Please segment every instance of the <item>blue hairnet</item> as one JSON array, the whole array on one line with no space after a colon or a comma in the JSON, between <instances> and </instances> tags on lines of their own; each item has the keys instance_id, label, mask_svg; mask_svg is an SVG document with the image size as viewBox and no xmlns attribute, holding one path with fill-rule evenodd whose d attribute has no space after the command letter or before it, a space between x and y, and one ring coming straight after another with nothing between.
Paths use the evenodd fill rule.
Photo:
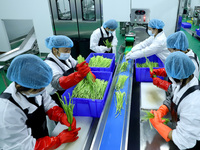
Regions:
<instances>
[{"instance_id":1,"label":"blue hairnet","mask_svg":"<svg viewBox=\"0 0 200 150\"><path fill-rule=\"evenodd\" d=\"M18 56L12 60L12 61L7 71L7 78L10 80L15 82L24 87L29 88L36 89L40 89L45 87L51 82L53 74L52 75L52 70L42 59L37 56L30 54L25 54Z\"/></svg>"},{"instance_id":2,"label":"blue hairnet","mask_svg":"<svg viewBox=\"0 0 200 150\"><path fill-rule=\"evenodd\" d=\"M176 32L172 34L167 37L167 48L172 48L179 49L183 51L186 51L187 50L189 46L187 38L185 34L183 33L185 32L180 31L178 32Z\"/></svg>"},{"instance_id":3,"label":"blue hairnet","mask_svg":"<svg viewBox=\"0 0 200 150\"><path fill-rule=\"evenodd\" d=\"M176 79L185 79L187 78L194 73L195 69L195 67L192 61L185 53L178 51L177 52L173 52L169 55L165 61L165 69L167 73L168 76Z\"/></svg>"},{"instance_id":4,"label":"blue hairnet","mask_svg":"<svg viewBox=\"0 0 200 150\"><path fill-rule=\"evenodd\" d=\"M149 21L148 26L152 28L160 29L164 29L163 28L165 25L163 21L157 19L153 19Z\"/></svg>"},{"instance_id":5,"label":"blue hairnet","mask_svg":"<svg viewBox=\"0 0 200 150\"><path fill-rule=\"evenodd\" d=\"M58 35L56 36L52 36L47 38L45 41L46 46L50 49L55 48L60 48L64 47L69 48L73 47L73 41L69 38L66 36L62 35Z\"/></svg>"},{"instance_id":6,"label":"blue hairnet","mask_svg":"<svg viewBox=\"0 0 200 150\"><path fill-rule=\"evenodd\" d=\"M116 20L112 19L109 20L103 23L103 27L105 28L109 27L107 28L111 29L115 30L118 26L118 24Z\"/></svg>"}]
</instances>

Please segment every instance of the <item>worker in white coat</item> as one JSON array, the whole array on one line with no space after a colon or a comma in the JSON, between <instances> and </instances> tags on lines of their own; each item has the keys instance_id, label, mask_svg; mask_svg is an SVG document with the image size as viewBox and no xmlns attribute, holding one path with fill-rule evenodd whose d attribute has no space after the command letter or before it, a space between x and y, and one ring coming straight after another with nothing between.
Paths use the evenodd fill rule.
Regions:
<instances>
[{"instance_id":1,"label":"worker in white coat","mask_svg":"<svg viewBox=\"0 0 200 150\"><path fill-rule=\"evenodd\" d=\"M152 119L150 119L151 123L158 132L167 142L172 140L179 149L200 150L200 126L199 128L200 120L200 102L199 98L200 92L200 87L198 79L194 75L195 68L194 64L188 56L182 52L178 51L179 52L174 52L170 54L167 58L165 62L165 69L172 82L172 86L174 93L173 97L164 101L163 105L156 111L151 110L155 117ZM177 113L172 116L177 121L175 129L171 129L171 128L164 124L161 118L165 116L169 111Z\"/></svg>"},{"instance_id":2,"label":"worker in white coat","mask_svg":"<svg viewBox=\"0 0 200 150\"><path fill-rule=\"evenodd\" d=\"M52 36L48 37L45 41L46 45L51 51L48 55L45 61L51 68L53 72L53 78L51 82L47 88L46 88L48 92L60 107L61 105L55 93L56 91L61 95L63 94L65 90L79 83L91 70L88 65L85 61L77 65L77 61L70 55L71 51L71 47L73 47L73 41L69 38L67 36L61 35L55 35L57 36ZM96 78L94 74L92 74L94 78Z\"/></svg>"},{"instance_id":3,"label":"worker in white coat","mask_svg":"<svg viewBox=\"0 0 200 150\"><path fill-rule=\"evenodd\" d=\"M43 61L38 57L34 55L30 54L26 54L15 57L11 63L7 71L7 78L12 81L13 81L0 96L0 150L41 150L54 149L58 147L63 143L66 143L75 141L78 139L77 135L80 128L76 129L76 121L73 117L72 131L64 130L56 137L48 137L48 131L46 125L46 114L51 119L69 127L70 125L68 121L67 122L67 117L62 108L58 107L56 103L51 99L50 95L46 92L45 87L51 82L52 78L52 71L50 67Z\"/></svg>"},{"instance_id":4,"label":"worker in white coat","mask_svg":"<svg viewBox=\"0 0 200 150\"><path fill-rule=\"evenodd\" d=\"M179 31L172 34L167 37L167 47L170 52L174 52L179 51L185 53L191 59L195 66L194 76L198 79L199 77L200 70L199 63L199 59L197 55L190 49L189 48L189 44L186 36L183 31ZM167 88L172 84L170 82L163 80L159 78L153 78L153 84L160 88L165 89L163 90L168 91L171 90ZM166 77L167 75L164 67L159 69L152 69L154 70L150 73L151 75L152 78L153 76L153 75Z\"/></svg>"},{"instance_id":5,"label":"worker in white coat","mask_svg":"<svg viewBox=\"0 0 200 150\"><path fill-rule=\"evenodd\" d=\"M116 36L116 32L115 31L118 26L117 20L111 19L107 21L102 24L104 25L94 31L93 32L90 38L90 49L95 52L98 53L115 53L116 55L116 49L118 41ZM108 40L112 45L112 47L107 47L105 44L106 40Z\"/></svg>"},{"instance_id":6,"label":"worker in white coat","mask_svg":"<svg viewBox=\"0 0 200 150\"><path fill-rule=\"evenodd\" d=\"M125 56L126 60L133 59L141 58L146 56L147 57L155 54L156 56L160 58L160 59L164 64L165 60L170 53L167 49L166 42L166 37L164 31L163 32L164 22L162 21L157 19L153 19L149 21L148 26L148 33L150 36L150 37L143 41L133 47L129 53Z\"/></svg>"}]
</instances>

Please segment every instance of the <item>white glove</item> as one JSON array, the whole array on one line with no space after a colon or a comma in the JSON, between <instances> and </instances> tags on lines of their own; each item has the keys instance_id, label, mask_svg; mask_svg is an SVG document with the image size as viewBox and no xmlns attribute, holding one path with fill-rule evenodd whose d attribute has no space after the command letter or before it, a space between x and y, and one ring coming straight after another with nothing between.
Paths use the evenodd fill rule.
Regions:
<instances>
[{"instance_id":1,"label":"white glove","mask_svg":"<svg viewBox=\"0 0 200 150\"><path fill-rule=\"evenodd\" d=\"M131 50L130 52L126 54L125 58L126 60L133 59L134 54Z\"/></svg>"},{"instance_id":2,"label":"white glove","mask_svg":"<svg viewBox=\"0 0 200 150\"><path fill-rule=\"evenodd\" d=\"M105 52L106 51L110 51L112 49L110 48L105 47L107 46L102 46L102 50Z\"/></svg>"}]
</instances>

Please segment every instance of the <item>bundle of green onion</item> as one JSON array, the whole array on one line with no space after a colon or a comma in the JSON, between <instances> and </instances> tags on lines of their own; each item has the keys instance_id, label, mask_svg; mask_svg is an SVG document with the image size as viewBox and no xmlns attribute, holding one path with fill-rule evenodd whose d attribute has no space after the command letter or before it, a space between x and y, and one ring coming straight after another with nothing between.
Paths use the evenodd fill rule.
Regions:
<instances>
[{"instance_id":1,"label":"bundle of green onion","mask_svg":"<svg viewBox=\"0 0 200 150\"><path fill-rule=\"evenodd\" d=\"M158 63L157 66L153 66L147 57L145 56L146 61L150 70L150 72L153 72L153 67L158 67ZM158 77L155 75L153 75L153 77Z\"/></svg>"},{"instance_id":2,"label":"bundle of green onion","mask_svg":"<svg viewBox=\"0 0 200 150\"><path fill-rule=\"evenodd\" d=\"M117 91L119 92L115 92L116 98L116 102L117 100L115 107L116 105L116 113L115 113L116 115L115 119L120 113L121 116L121 110L123 107L123 103L125 99L125 92L121 93L121 91Z\"/></svg>"},{"instance_id":3,"label":"bundle of green onion","mask_svg":"<svg viewBox=\"0 0 200 150\"><path fill-rule=\"evenodd\" d=\"M118 79L118 81L115 88L117 90L123 89L124 84L126 80L128 77L129 76L124 75L120 75Z\"/></svg>"},{"instance_id":4,"label":"bundle of green onion","mask_svg":"<svg viewBox=\"0 0 200 150\"><path fill-rule=\"evenodd\" d=\"M95 79L92 75L91 72L89 72L86 77L86 79L90 82L88 83L92 86L95 81ZM81 62L85 61L84 56L83 58L80 54L77 58L78 62L78 64L83 63Z\"/></svg>"},{"instance_id":5,"label":"bundle of green onion","mask_svg":"<svg viewBox=\"0 0 200 150\"><path fill-rule=\"evenodd\" d=\"M74 89L72 95L72 97L76 98L80 98L95 99L103 99L104 93L108 83L108 81L100 80L101 79L96 79L96 82L93 83L93 86L90 86L89 81L85 79L84 79L78 83Z\"/></svg>"},{"instance_id":6,"label":"bundle of green onion","mask_svg":"<svg viewBox=\"0 0 200 150\"><path fill-rule=\"evenodd\" d=\"M64 110L67 116L67 119L70 124L71 125L73 120L73 113L74 105L72 101L72 96L71 98L69 93L69 97L70 99L68 104L65 96L64 98L65 102L64 104L63 100L63 96L61 100L61 98L57 92L56 93L57 95L62 106L62 107ZM71 131L71 126L68 128L68 131Z\"/></svg>"},{"instance_id":7,"label":"bundle of green onion","mask_svg":"<svg viewBox=\"0 0 200 150\"><path fill-rule=\"evenodd\" d=\"M111 42L107 41L109 40L107 38L105 42L104 40L103 42L107 48L109 48L113 47Z\"/></svg>"},{"instance_id":8,"label":"bundle of green onion","mask_svg":"<svg viewBox=\"0 0 200 150\"><path fill-rule=\"evenodd\" d=\"M112 59L106 58L105 58L102 56L98 56L100 55L96 56L97 57L94 56L92 57L89 62L89 67L110 67L110 66Z\"/></svg>"},{"instance_id":9,"label":"bundle of green onion","mask_svg":"<svg viewBox=\"0 0 200 150\"><path fill-rule=\"evenodd\" d=\"M154 118L154 114L152 114L152 113L148 111L143 111L147 114L143 117L142 116L142 121L147 121L148 120L151 128L152 130L152 126L150 120L150 119ZM162 120L165 120L164 124L167 124L170 120L167 118L162 118Z\"/></svg>"},{"instance_id":10,"label":"bundle of green onion","mask_svg":"<svg viewBox=\"0 0 200 150\"><path fill-rule=\"evenodd\" d=\"M124 62L123 62L120 68L120 72L125 72L127 68L128 62L128 61Z\"/></svg>"}]
</instances>

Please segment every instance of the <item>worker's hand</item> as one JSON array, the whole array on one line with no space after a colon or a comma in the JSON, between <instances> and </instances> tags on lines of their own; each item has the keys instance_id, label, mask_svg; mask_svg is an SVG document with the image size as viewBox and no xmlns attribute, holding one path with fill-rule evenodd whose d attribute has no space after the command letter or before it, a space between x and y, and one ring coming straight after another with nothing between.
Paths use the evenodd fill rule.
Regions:
<instances>
[{"instance_id":1,"label":"worker's hand","mask_svg":"<svg viewBox=\"0 0 200 150\"><path fill-rule=\"evenodd\" d=\"M169 82L156 77L154 77L153 80L153 84L162 89L166 91L167 91L169 86L171 83L169 83Z\"/></svg>"},{"instance_id":2,"label":"worker's hand","mask_svg":"<svg viewBox=\"0 0 200 150\"><path fill-rule=\"evenodd\" d=\"M150 70L150 76L153 80L154 76L155 75L156 75L153 71L151 72Z\"/></svg>"},{"instance_id":3,"label":"worker's hand","mask_svg":"<svg viewBox=\"0 0 200 150\"><path fill-rule=\"evenodd\" d=\"M168 138L168 136L171 130L172 132L172 129L162 123L164 123L164 120L160 120L160 119L157 112L154 110L153 113L154 114L154 118L149 120L151 121L149 122L151 122L153 126L158 132L167 142L171 140Z\"/></svg>"},{"instance_id":4,"label":"worker's hand","mask_svg":"<svg viewBox=\"0 0 200 150\"><path fill-rule=\"evenodd\" d=\"M107 51L109 51L107 52L111 51L111 48L107 48L106 46L101 46L101 49L103 53Z\"/></svg>"},{"instance_id":5,"label":"worker's hand","mask_svg":"<svg viewBox=\"0 0 200 150\"><path fill-rule=\"evenodd\" d=\"M78 131L82 128L79 128L69 131L67 129L62 131L57 137L60 139L61 145L63 143L67 143L76 141L79 137L76 135L78 135Z\"/></svg>"},{"instance_id":6,"label":"worker's hand","mask_svg":"<svg viewBox=\"0 0 200 150\"><path fill-rule=\"evenodd\" d=\"M155 115L154 112L156 112L158 117L159 121L163 123L166 121L161 119L169 112L169 110L166 105L161 105L157 111L150 110L152 111L149 112Z\"/></svg>"},{"instance_id":7,"label":"worker's hand","mask_svg":"<svg viewBox=\"0 0 200 150\"><path fill-rule=\"evenodd\" d=\"M88 63L83 64L85 65L79 66L79 68L77 72L80 76L84 78L91 70L89 66L88 67Z\"/></svg>"},{"instance_id":8,"label":"worker's hand","mask_svg":"<svg viewBox=\"0 0 200 150\"><path fill-rule=\"evenodd\" d=\"M73 119L71 126L71 129L74 130L76 129L76 120L74 116Z\"/></svg>"},{"instance_id":9,"label":"worker's hand","mask_svg":"<svg viewBox=\"0 0 200 150\"><path fill-rule=\"evenodd\" d=\"M134 56L132 52L131 51L129 52L125 55L125 58L126 60L133 59L133 55Z\"/></svg>"},{"instance_id":10,"label":"worker's hand","mask_svg":"<svg viewBox=\"0 0 200 150\"><path fill-rule=\"evenodd\" d=\"M82 66L86 64L86 61L84 61L81 63L76 65L76 71L78 71Z\"/></svg>"},{"instance_id":11,"label":"worker's hand","mask_svg":"<svg viewBox=\"0 0 200 150\"><path fill-rule=\"evenodd\" d=\"M165 77L167 76L167 74L165 70L165 68L161 68L157 69L153 69L153 71L151 72L150 73L152 79L154 74L155 75Z\"/></svg>"},{"instance_id":12,"label":"worker's hand","mask_svg":"<svg viewBox=\"0 0 200 150\"><path fill-rule=\"evenodd\" d=\"M90 70L90 72L92 75L95 80L96 78L96 77Z\"/></svg>"}]
</instances>

